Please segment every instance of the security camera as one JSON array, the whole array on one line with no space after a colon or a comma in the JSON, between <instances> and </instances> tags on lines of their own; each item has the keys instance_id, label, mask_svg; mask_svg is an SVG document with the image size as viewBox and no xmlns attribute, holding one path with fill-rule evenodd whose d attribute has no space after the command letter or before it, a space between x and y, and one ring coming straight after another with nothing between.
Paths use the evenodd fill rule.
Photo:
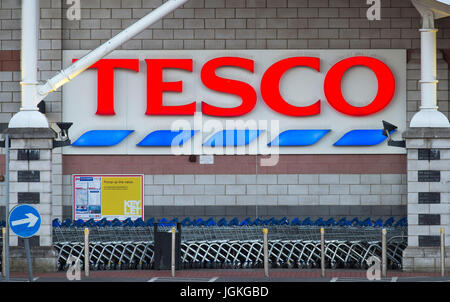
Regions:
<instances>
[{"instance_id":1,"label":"security camera","mask_svg":"<svg viewBox=\"0 0 450 302\"><path fill-rule=\"evenodd\" d=\"M382 134L388 138L388 146L401 147L405 148L406 147L406 143L405 140L400 141L396 141L392 140L391 135L394 132L398 129L398 127L390 123L383 120L382 122L383 124L383 130Z\"/></svg>"},{"instance_id":2,"label":"security camera","mask_svg":"<svg viewBox=\"0 0 450 302\"><path fill-rule=\"evenodd\" d=\"M383 135L389 138L391 133L397 129L398 127L390 123L383 120L382 122L383 124Z\"/></svg>"}]
</instances>

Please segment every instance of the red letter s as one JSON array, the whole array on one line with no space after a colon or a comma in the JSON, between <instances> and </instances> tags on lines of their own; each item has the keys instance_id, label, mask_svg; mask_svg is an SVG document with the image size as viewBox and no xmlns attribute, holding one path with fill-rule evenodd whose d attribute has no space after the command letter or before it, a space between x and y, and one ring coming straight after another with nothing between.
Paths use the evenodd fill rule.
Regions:
<instances>
[{"instance_id":1,"label":"red letter s","mask_svg":"<svg viewBox=\"0 0 450 302\"><path fill-rule=\"evenodd\" d=\"M213 116L229 117L234 116L240 116L248 113L255 107L257 100L257 96L255 91L252 86L244 82L218 77L215 72L219 68L225 66L236 66L247 70L253 73L254 71L254 61L252 60L236 57L222 57L220 58L212 59L205 64L201 72L201 78L204 85L212 90L238 95L242 99L242 103L240 106L232 108L223 108L212 106L202 101L202 113Z\"/></svg>"}]
</instances>

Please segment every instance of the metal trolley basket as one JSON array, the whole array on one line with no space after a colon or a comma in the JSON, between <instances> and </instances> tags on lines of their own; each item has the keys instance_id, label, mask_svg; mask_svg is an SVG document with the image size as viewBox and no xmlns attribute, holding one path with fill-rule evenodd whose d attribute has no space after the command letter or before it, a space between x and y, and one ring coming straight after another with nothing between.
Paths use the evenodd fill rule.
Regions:
<instances>
[{"instance_id":1,"label":"metal trolley basket","mask_svg":"<svg viewBox=\"0 0 450 302\"><path fill-rule=\"evenodd\" d=\"M262 226L189 226L182 229L181 260L183 268L249 268L262 267L263 263ZM119 227L90 227L90 257L89 261L91 269L152 269L154 262L154 245L153 226L121 226ZM372 256L381 257L381 229L374 227L332 226L325 228L325 258L327 268L367 268L367 260ZM315 226L269 225L269 262L273 267L296 268L312 268L319 267L321 254L320 243L320 226ZM83 228L78 227L60 228L53 228L54 247L58 254L59 269L64 270L69 266L68 260L73 256L84 264ZM406 246L406 227L392 227L387 229L387 251L388 267L395 269L401 268L402 253ZM159 227L162 231L171 229L171 225L163 225Z\"/></svg>"}]
</instances>

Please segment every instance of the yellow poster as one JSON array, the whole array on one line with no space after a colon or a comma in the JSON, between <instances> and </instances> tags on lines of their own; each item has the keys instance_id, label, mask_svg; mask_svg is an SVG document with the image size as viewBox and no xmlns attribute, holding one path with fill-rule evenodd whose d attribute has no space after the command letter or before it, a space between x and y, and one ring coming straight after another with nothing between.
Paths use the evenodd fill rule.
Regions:
<instances>
[{"instance_id":1,"label":"yellow poster","mask_svg":"<svg viewBox=\"0 0 450 302\"><path fill-rule=\"evenodd\" d=\"M102 216L119 218L124 217L137 218L139 217L143 218L143 207L142 176L103 176L102 179L101 189L102 193Z\"/></svg>"},{"instance_id":2,"label":"yellow poster","mask_svg":"<svg viewBox=\"0 0 450 302\"><path fill-rule=\"evenodd\" d=\"M134 219L143 218L143 175L74 175L74 218L83 220L92 219L98 220L103 218L112 219L117 218L121 220L129 218Z\"/></svg>"}]
</instances>

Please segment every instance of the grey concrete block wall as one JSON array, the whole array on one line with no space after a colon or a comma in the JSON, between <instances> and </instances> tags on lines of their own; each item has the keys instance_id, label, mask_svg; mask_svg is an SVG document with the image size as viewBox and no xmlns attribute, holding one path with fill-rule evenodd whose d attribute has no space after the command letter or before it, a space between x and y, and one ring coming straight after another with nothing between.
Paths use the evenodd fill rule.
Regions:
<instances>
[{"instance_id":1,"label":"grey concrete block wall","mask_svg":"<svg viewBox=\"0 0 450 302\"><path fill-rule=\"evenodd\" d=\"M225 200L231 196L216 196L216 205L212 206L206 202L203 204L197 203L197 205L179 203L179 205L164 206L148 205L144 206L144 221L153 218L158 220L162 218L171 219L175 218L182 219L186 217L193 219L201 218L206 219L212 217L217 221L225 217L228 221L236 217L241 221L249 217L254 219L258 217L262 219L268 219L272 217L279 219L285 217L290 220L297 218L303 220L307 218L314 220L319 218L326 219L333 218L337 221L342 218L350 220L356 217L362 221L369 217L376 220L381 219L384 221L392 217L397 221L406 217L407 213L407 206L399 205L384 205L380 206L360 205L304 205L300 206L284 205L249 205L229 206L225 201L222 205L220 200ZM60 219L72 218L72 205L64 205L62 215ZM211 198L207 196L198 196L193 199L200 200L207 200ZM175 199L184 198L181 196L176 196ZM167 202L170 198L164 198Z\"/></svg>"},{"instance_id":2,"label":"grey concrete block wall","mask_svg":"<svg viewBox=\"0 0 450 302\"><path fill-rule=\"evenodd\" d=\"M221 205L211 206L205 205L203 206L173 206L169 207L163 206L146 206L144 209L144 220L152 218L159 219L163 218L170 219L177 218L181 220L187 217L194 219L200 218L205 219L212 218L217 221L224 217L229 221L234 218L238 218L240 221L247 218L255 219L257 216L261 219L268 219L273 218L278 219L285 217L290 220L297 218L301 220L308 218L314 221L319 218L325 219L332 218L338 221L341 217L350 220L356 217L361 220L371 217L373 219L381 219L385 220L392 217L397 221L406 216L406 207L402 206L336 206L330 205L300 206L280 205L276 206L258 205L232 206ZM71 216L71 207L67 205L66 209L67 217Z\"/></svg>"},{"instance_id":3,"label":"grey concrete block wall","mask_svg":"<svg viewBox=\"0 0 450 302\"><path fill-rule=\"evenodd\" d=\"M442 226L445 230L445 242L450 242L450 234L448 224L450 220L450 186L448 185L450 172L448 172L450 159L450 149L440 149L440 160L429 161L418 159L418 154L417 149L408 149L408 176L408 215L409 229L408 245L415 247L419 246L419 235L438 235ZM439 182L423 182L423 180L418 179L417 175L419 170L433 170L440 171L441 178ZM440 199L438 203L426 203L419 199L419 192L440 192ZM420 214L435 214L440 216L439 225L431 225L425 224L419 221Z\"/></svg>"},{"instance_id":4,"label":"grey concrete block wall","mask_svg":"<svg viewBox=\"0 0 450 302\"><path fill-rule=\"evenodd\" d=\"M51 150L53 133L42 133L48 137L42 138L35 138L36 133L26 130L21 132L17 131L10 132L11 138L10 161L10 184L9 198L10 202L9 207L11 209L18 204L27 203L20 199L19 195L29 193L34 195L32 202L41 215L41 225L37 234L39 237L38 242L41 247L48 247L52 246L51 223L55 213L52 203L52 176ZM31 149L39 150L38 158L33 160L25 160L21 157L19 151ZM11 234L9 242L11 246L17 246L18 242L18 236Z\"/></svg>"},{"instance_id":5,"label":"grey concrete block wall","mask_svg":"<svg viewBox=\"0 0 450 302\"><path fill-rule=\"evenodd\" d=\"M170 206L170 208L181 206L230 206L234 207L255 206L271 206L275 208L281 206L293 206L297 207L310 206L333 207L341 206L345 208L349 206L365 207L363 206L397 207L406 209L406 174L381 174L376 175L356 174L333 174L321 175L317 174L261 175L145 175L144 182L144 207L155 207ZM71 208L73 203L71 175L63 175L62 206ZM387 216L391 213L387 212L382 216ZM352 215L348 209L347 215Z\"/></svg>"},{"instance_id":6,"label":"grey concrete block wall","mask_svg":"<svg viewBox=\"0 0 450 302\"><path fill-rule=\"evenodd\" d=\"M408 162L407 166L408 180L408 246L403 253L403 269L408 270L415 270L436 271L440 270L440 242L442 236L447 250L450 237L450 229L449 225L450 219L450 188L448 184L450 179L450 139L450 131L445 128L412 128L402 135L406 140ZM448 252L445 258L448 268Z\"/></svg>"}]
</instances>

